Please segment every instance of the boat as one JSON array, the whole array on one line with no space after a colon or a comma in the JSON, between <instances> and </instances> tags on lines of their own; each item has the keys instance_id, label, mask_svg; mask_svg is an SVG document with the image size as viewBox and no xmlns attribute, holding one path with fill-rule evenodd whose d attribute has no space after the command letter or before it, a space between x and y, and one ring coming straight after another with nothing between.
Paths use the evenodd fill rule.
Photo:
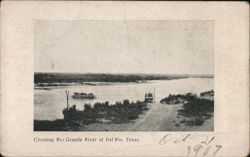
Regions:
<instances>
[{"instance_id":1,"label":"boat","mask_svg":"<svg viewBox=\"0 0 250 157\"><path fill-rule=\"evenodd\" d=\"M77 99L95 99L95 95L92 93L84 93L74 92L74 96L73 94L72 98Z\"/></svg>"}]
</instances>

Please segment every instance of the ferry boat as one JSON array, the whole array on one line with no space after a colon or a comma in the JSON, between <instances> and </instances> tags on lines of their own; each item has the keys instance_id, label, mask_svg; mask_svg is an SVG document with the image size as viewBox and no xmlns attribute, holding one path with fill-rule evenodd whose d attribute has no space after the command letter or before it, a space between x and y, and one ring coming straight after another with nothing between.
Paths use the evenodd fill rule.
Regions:
<instances>
[{"instance_id":1,"label":"ferry boat","mask_svg":"<svg viewBox=\"0 0 250 157\"><path fill-rule=\"evenodd\" d=\"M92 93L82 93L74 92L74 96L73 94L72 98L77 99L95 99L95 95Z\"/></svg>"}]
</instances>

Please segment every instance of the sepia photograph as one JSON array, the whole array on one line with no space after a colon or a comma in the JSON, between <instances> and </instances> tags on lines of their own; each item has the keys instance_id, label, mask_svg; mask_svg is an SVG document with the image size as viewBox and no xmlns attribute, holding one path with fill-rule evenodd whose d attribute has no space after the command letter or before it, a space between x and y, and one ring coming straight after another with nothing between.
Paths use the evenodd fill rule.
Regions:
<instances>
[{"instance_id":1,"label":"sepia photograph","mask_svg":"<svg viewBox=\"0 0 250 157\"><path fill-rule=\"evenodd\" d=\"M34 123L33 127L34 131L214 131L214 25L213 20L87 20L35 20L34 45Z\"/></svg>"},{"instance_id":2,"label":"sepia photograph","mask_svg":"<svg viewBox=\"0 0 250 157\"><path fill-rule=\"evenodd\" d=\"M198 2L138 1L5 1L1 2L1 26L0 67L1 71L0 96L0 156L75 156L87 157L91 156L122 157L134 157L138 156L153 157L222 157L235 156L244 157L249 155L249 31L249 4L242 2Z\"/></svg>"}]
</instances>

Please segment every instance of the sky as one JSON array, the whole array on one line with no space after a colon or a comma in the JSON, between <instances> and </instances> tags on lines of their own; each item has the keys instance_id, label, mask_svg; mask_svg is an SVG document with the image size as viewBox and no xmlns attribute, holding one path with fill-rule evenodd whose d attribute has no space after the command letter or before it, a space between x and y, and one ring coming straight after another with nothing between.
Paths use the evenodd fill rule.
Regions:
<instances>
[{"instance_id":1,"label":"sky","mask_svg":"<svg viewBox=\"0 0 250 157\"><path fill-rule=\"evenodd\" d=\"M57 20L37 20L35 23L35 54L34 58L35 72L59 72L82 73L123 73L178 74L213 74L214 62L213 42L214 42L213 21L168 21L158 20L152 21L148 20L144 21L134 20L78 20L65 21Z\"/></svg>"}]
</instances>

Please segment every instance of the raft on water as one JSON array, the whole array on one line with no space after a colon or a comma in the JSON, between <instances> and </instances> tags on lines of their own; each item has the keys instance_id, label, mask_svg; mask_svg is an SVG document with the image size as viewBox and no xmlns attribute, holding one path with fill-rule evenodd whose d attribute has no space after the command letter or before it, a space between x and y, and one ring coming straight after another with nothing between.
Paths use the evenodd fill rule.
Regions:
<instances>
[{"instance_id":1,"label":"raft on water","mask_svg":"<svg viewBox=\"0 0 250 157\"><path fill-rule=\"evenodd\" d=\"M92 93L82 93L74 92L74 96L73 94L72 98L77 99L95 99L95 95Z\"/></svg>"}]
</instances>

